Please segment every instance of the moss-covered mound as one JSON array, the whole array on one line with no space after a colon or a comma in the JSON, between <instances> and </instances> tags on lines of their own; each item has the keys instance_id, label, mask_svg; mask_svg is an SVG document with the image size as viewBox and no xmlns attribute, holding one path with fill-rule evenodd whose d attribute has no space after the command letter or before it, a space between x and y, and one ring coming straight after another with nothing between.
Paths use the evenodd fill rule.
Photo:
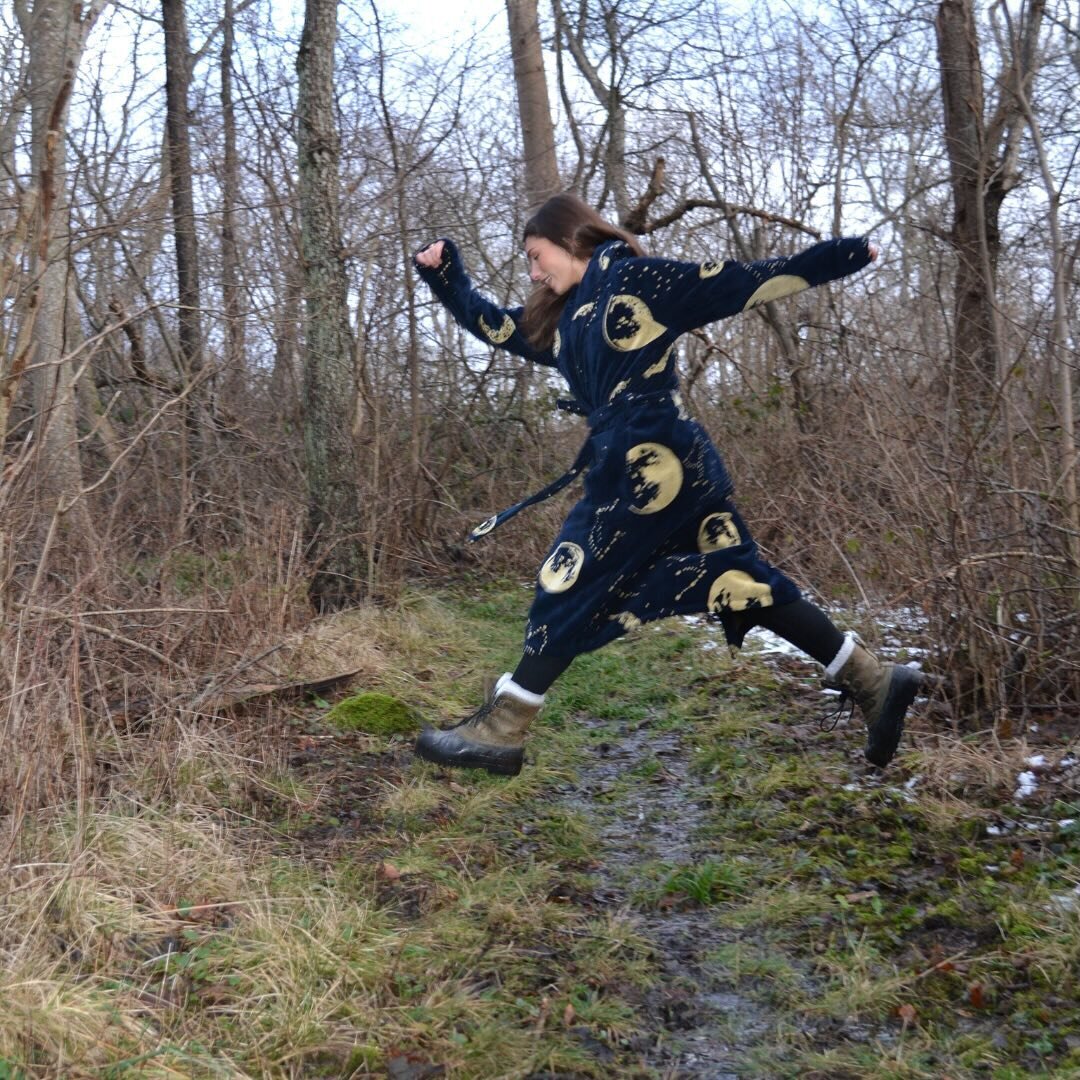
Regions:
<instances>
[{"instance_id":1,"label":"moss-covered mound","mask_svg":"<svg viewBox=\"0 0 1080 1080\"><path fill-rule=\"evenodd\" d=\"M379 736L415 733L420 726L418 715L402 701L388 694L377 692L365 692L339 702L327 714L327 722L341 730L356 731Z\"/></svg>"}]
</instances>

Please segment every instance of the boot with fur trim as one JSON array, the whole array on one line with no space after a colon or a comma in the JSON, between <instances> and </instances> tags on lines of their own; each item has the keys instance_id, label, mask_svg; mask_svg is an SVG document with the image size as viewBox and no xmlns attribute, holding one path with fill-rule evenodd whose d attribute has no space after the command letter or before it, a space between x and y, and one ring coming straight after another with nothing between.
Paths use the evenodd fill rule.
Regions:
<instances>
[{"instance_id":1,"label":"boot with fur trim","mask_svg":"<svg viewBox=\"0 0 1080 1080\"><path fill-rule=\"evenodd\" d=\"M867 760L881 768L892 760L902 735L905 715L923 683L924 677L918 669L881 661L852 635L848 635L844 646L826 670L826 683L854 699L862 714L867 727L867 739L864 753Z\"/></svg>"},{"instance_id":2,"label":"boot with fur trim","mask_svg":"<svg viewBox=\"0 0 1080 1080\"><path fill-rule=\"evenodd\" d=\"M469 768L483 768L492 773L514 776L521 772L525 736L544 700L544 696L527 691L513 683L510 673L506 673L499 679L491 696L477 711L450 728L441 730L425 727L417 739L414 752L423 759L446 766Z\"/></svg>"}]
</instances>

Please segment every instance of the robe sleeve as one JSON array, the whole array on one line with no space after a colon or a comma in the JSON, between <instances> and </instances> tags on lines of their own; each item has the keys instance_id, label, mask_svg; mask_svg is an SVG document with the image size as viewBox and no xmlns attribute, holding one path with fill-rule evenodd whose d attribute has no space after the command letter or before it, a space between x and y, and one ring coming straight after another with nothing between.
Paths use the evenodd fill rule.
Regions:
<instances>
[{"instance_id":1,"label":"robe sleeve","mask_svg":"<svg viewBox=\"0 0 1080 1080\"><path fill-rule=\"evenodd\" d=\"M443 257L439 268L427 268L414 262L414 268L461 326L487 345L502 349L536 363L555 366L556 362L550 349L540 349L531 344L521 330L522 307L501 308L483 296L474 288L454 243L444 238Z\"/></svg>"},{"instance_id":2,"label":"robe sleeve","mask_svg":"<svg viewBox=\"0 0 1080 1080\"><path fill-rule=\"evenodd\" d=\"M617 291L644 301L656 323L676 335L786 296L857 272L870 262L868 239L860 237L823 241L795 255L745 263L735 261L692 263L648 257L625 259L618 264L620 281Z\"/></svg>"}]
</instances>

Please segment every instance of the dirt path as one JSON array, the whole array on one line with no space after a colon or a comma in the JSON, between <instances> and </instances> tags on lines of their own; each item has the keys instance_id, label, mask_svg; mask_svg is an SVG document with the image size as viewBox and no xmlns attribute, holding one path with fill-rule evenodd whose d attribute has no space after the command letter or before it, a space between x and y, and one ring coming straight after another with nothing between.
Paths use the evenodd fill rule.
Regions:
<instances>
[{"instance_id":1,"label":"dirt path","mask_svg":"<svg viewBox=\"0 0 1080 1080\"><path fill-rule=\"evenodd\" d=\"M661 981L643 1003L643 1013L651 1022L650 1038L641 1042L643 1062L671 1080L739 1080L747 1054L777 1018L767 1007L740 994L730 974L708 958L725 940L709 908L673 899L672 903L641 902L642 868L653 864L692 865L702 857L695 837L703 821L704 788L687 767L692 748L684 744L682 733L654 730L649 722L619 730L615 738L599 744L592 762L582 771L576 791L566 797L569 805L591 822L601 842L596 895L611 904L627 908L639 933L654 944ZM635 775L629 789L623 781L644 763L655 759L661 767L650 775Z\"/></svg>"}]
</instances>

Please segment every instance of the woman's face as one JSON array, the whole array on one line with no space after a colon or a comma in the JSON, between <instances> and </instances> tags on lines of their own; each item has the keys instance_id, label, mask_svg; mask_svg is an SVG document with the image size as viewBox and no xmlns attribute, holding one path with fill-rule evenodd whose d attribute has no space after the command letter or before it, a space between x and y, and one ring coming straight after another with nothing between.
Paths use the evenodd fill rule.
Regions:
<instances>
[{"instance_id":1,"label":"woman's face","mask_svg":"<svg viewBox=\"0 0 1080 1080\"><path fill-rule=\"evenodd\" d=\"M525 239L525 251L528 263L530 279L536 283L543 284L560 296L581 281L587 265L585 261L574 257L564 248L542 237L530 236Z\"/></svg>"}]
</instances>

